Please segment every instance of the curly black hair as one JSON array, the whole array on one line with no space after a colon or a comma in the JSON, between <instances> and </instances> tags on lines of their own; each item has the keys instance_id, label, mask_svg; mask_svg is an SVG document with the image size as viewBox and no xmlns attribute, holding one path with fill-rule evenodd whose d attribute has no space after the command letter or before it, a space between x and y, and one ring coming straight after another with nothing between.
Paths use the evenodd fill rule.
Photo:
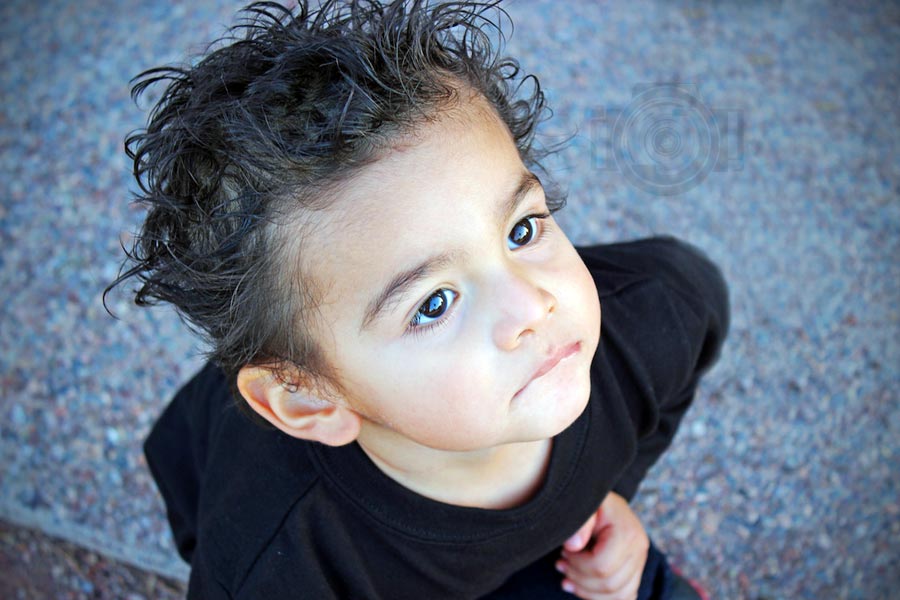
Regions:
<instances>
[{"instance_id":1,"label":"curly black hair","mask_svg":"<svg viewBox=\"0 0 900 600\"><path fill-rule=\"evenodd\" d=\"M124 145L140 189L136 199L149 210L119 275L106 291L134 277L141 283L134 296L138 306L170 301L190 327L207 341L209 358L224 368L234 391L236 374L244 365L267 365L278 373L302 373L305 381L336 383L304 325L316 303L315 285L294 266L300 264L302 215L328 204L329 190L375 159L399 136L434 118L460 98L462 89L484 96L509 129L525 165L542 171L539 159L546 155L533 144L535 127L548 111L537 78L523 75L516 60L498 55L506 39L499 23L508 16L498 3L354 0L324 1L313 11L305 0L292 10L273 2L257 2L243 9L241 21L192 65L159 67L145 71L132 80L134 101L152 84L167 84L150 114L147 127L128 136ZM547 194L551 211L563 206L563 197Z\"/></svg>"}]
</instances>

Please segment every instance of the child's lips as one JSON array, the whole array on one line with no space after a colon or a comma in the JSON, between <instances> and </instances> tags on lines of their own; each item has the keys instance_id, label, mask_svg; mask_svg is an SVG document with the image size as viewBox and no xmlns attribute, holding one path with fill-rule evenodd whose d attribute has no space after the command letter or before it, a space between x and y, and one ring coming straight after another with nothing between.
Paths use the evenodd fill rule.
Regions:
<instances>
[{"instance_id":1,"label":"child's lips","mask_svg":"<svg viewBox=\"0 0 900 600\"><path fill-rule=\"evenodd\" d=\"M528 381L528 382L517 391L513 398L518 397L531 383L549 372L565 359L572 356L580 351L582 342L578 341L551 352L548 358L541 364Z\"/></svg>"}]
</instances>

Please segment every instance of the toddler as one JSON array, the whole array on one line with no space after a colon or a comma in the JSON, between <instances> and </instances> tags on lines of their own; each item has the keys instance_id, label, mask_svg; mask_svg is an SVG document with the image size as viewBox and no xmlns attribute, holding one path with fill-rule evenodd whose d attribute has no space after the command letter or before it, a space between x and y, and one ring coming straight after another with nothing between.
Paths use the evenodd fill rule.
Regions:
<instances>
[{"instance_id":1,"label":"toddler","mask_svg":"<svg viewBox=\"0 0 900 600\"><path fill-rule=\"evenodd\" d=\"M125 141L148 213L125 271L113 285L135 277L137 303L170 302L208 344L210 363L175 396L146 441L145 455L164 498L180 555L191 564L190 598L418 598L696 598L698 593L672 572L628 504L644 475L669 444L703 374L714 364L728 328L728 292L718 268L697 248L667 236L575 249L552 217L564 202L541 166L532 135L546 108L540 86L494 45L503 13L492 3L355 0L289 9L270 2L252 4L232 34L190 66L152 69L138 76L134 96L156 83L166 84L145 128Z\"/></svg>"}]
</instances>

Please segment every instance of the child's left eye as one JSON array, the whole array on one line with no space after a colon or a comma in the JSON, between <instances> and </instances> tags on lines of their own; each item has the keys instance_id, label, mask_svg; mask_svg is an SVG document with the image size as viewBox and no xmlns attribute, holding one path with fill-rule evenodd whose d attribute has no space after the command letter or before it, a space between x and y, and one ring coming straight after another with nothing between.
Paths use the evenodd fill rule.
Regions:
<instances>
[{"instance_id":1,"label":"child's left eye","mask_svg":"<svg viewBox=\"0 0 900 600\"><path fill-rule=\"evenodd\" d=\"M507 238L509 250L513 250L533 242L536 236L539 236L539 231L542 226L542 221L550 216L548 212L547 214L533 215L529 216L516 223Z\"/></svg>"}]
</instances>

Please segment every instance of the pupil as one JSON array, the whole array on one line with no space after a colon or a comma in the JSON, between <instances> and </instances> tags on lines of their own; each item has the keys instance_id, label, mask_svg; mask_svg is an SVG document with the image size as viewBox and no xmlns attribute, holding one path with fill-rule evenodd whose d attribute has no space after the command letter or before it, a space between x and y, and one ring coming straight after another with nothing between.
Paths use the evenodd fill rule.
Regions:
<instances>
[{"instance_id":1,"label":"pupil","mask_svg":"<svg viewBox=\"0 0 900 600\"><path fill-rule=\"evenodd\" d=\"M429 318L438 316L442 313L445 302L444 296L442 292L437 292L427 300L423 308L423 314Z\"/></svg>"},{"instance_id":2,"label":"pupil","mask_svg":"<svg viewBox=\"0 0 900 600\"><path fill-rule=\"evenodd\" d=\"M532 232L530 223L527 221L522 221L517 224L513 231L513 242L520 245L526 243L530 239Z\"/></svg>"}]
</instances>

